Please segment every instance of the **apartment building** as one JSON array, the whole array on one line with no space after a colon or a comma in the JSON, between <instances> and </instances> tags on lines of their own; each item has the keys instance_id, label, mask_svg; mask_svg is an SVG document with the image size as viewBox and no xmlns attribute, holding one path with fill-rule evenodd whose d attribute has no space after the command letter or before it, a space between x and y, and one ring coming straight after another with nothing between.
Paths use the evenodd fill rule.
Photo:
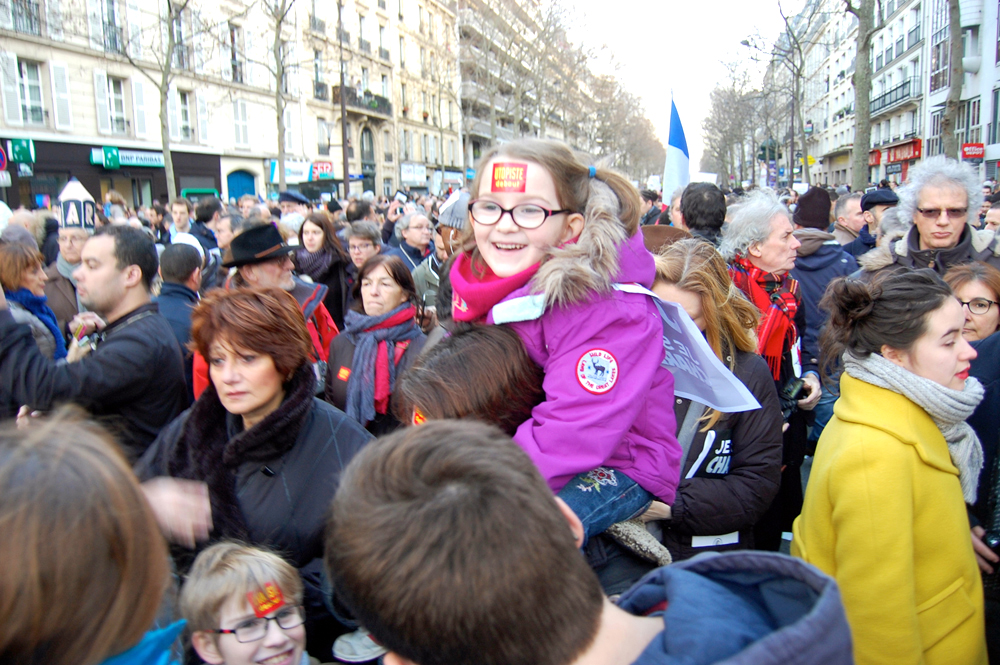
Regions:
<instances>
[{"instance_id":1,"label":"apartment building","mask_svg":"<svg viewBox=\"0 0 1000 665\"><path fill-rule=\"evenodd\" d=\"M248 193L263 196L275 193L278 181L278 81L282 99L286 185L315 198L332 195L343 180L342 150L347 150L351 190L391 193L401 185L441 192L446 182L461 184L447 168L460 163L457 91L454 14L435 0L357 0L349 5L297 0L278 25L269 9L282 0L252 3L247 0L196 1L170 21L163 3L134 0L9 0L0 3L0 21L3 118L0 124L0 145L11 152L10 182L0 172L0 190L9 204L47 205L70 177L77 177L95 195L116 188L133 205L146 205L167 196L160 117L166 116L177 191L214 190L229 199ZM405 69L411 50L436 63L447 62L455 77L438 80ZM406 94L431 93L422 118L401 103ZM418 125L411 132L419 152L402 143L398 125ZM165 68L172 79L161 110L160 85ZM347 142L341 138L340 97L346 105ZM176 46L169 64L163 56L171 36ZM340 64L343 60L346 85L340 86ZM420 180L411 174L422 166Z\"/></svg>"}]
</instances>

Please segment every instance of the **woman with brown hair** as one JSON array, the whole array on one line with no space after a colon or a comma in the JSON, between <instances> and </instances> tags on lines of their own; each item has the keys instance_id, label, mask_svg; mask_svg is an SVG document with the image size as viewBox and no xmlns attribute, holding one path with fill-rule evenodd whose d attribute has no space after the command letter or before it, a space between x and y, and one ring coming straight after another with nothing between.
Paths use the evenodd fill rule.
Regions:
<instances>
[{"instance_id":1,"label":"woman with brown hair","mask_svg":"<svg viewBox=\"0 0 1000 665\"><path fill-rule=\"evenodd\" d=\"M8 425L0 432L0 527L5 535L0 541L0 558L9 572L0 578L0 662L57 665L96 665L114 656L121 665L158 662L182 629L182 623L149 634L170 578L166 546L158 528L154 515L119 448L102 428L64 411L23 431Z\"/></svg>"},{"instance_id":2,"label":"woman with brown hair","mask_svg":"<svg viewBox=\"0 0 1000 665\"><path fill-rule=\"evenodd\" d=\"M192 345L208 362L211 382L192 407L167 426L135 467L141 480L156 479L161 486L153 503L162 527L173 542L192 548L198 540L210 540L237 539L281 551L301 573L306 589L307 628L314 653L327 657L333 634L332 618L322 605L319 580L326 512L342 469L371 436L342 413L315 397L315 376L309 361L312 344L296 300L286 291L273 289L212 290L192 313ZM170 510L184 492L176 478L203 483L211 506L210 520L198 520L184 510ZM191 562L188 556L178 562L181 569Z\"/></svg>"},{"instance_id":3,"label":"woman with brown hair","mask_svg":"<svg viewBox=\"0 0 1000 665\"><path fill-rule=\"evenodd\" d=\"M19 243L0 244L0 281L15 321L29 325L38 348L46 357L57 360L67 356L67 348L53 310L48 306L44 288L47 281L43 255L36 250Z\"/></svg>"},{"instance_id":4,"label":"woman with brown hair","mask_svg":"<svg viewBox=\"0 0 1000 665\"><path fill-rule=\"evenodd\" d=\"M350 280L347 269L352 265L349 256L342 246L327 212L313 212L304 221L298 232L299 248L293 256L297 272L301 275L308 275L315 284L325 284L328 288L323 303L339 329L342 330L349 301Z\"/></svg>"},{"instance_id":5,"label":"woman with brown hair","mask_svg":"<svg viewBox=\"0 0 1000 665\"><path fill-rule=\"evenodd\" d=\"M983 339L995 333L1000 327L1000 270L982 262L971 262L952 267L944 276L944 280L951 288L963 307L965 322L962 333L965 340L970 342Z\"/></svg>"},{"instance_id":6,"label":"woman with brown hair","mask_svg":"<svg viewBox=\"0 0 1000 665\"><path fill-rule=\"evenodd\" d=\"M657 277L652 290L664 300L679 303L703 333L714 352L746 386L761 405L760 409L727 415L685 398L674 400L679 440L685 453L676 499L659 523L663 529L663 541L676 560L689 558L704 551L753 548L753 527L768 508L777 493L781 474L781 413L772 375L757 350L755 333L760 316L758 309L745 299L729 277L727 265L713 246L698 239L685 239L666 248L656 257Z\"/></svg>"},{"instance_id":7,"label":"woman with brown hair","mask_svg":"<svg viewBox=\"0 0 1000 665\"><path fill-rule=\"evenodd\" d=\"M418 326L421 310L411 274L399 257L379 253L370 258L360 267L353 291L354 308L347 313L344 331L334 339L330 347L326 383L325 399L377 436L391 432L401 425L390 410L390 399L398 380L421 352L426 338Z\"/></svg>"}]
</instances>

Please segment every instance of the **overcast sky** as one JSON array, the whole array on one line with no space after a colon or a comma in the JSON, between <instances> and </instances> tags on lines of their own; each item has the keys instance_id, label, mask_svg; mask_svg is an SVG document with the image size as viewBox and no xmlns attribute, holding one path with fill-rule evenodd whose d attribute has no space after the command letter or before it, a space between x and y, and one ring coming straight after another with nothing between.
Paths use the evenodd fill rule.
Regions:
<instances>
[{"instance_id":1,"label":"overcast sky","mask_svg":"<svg viewBox=\"0 0 1000 665\"><path fill-rule=\"evenodd\" d=\"M776 0L574 0L567 4L575 22L571 39L592 47L607 46L619 68L618 73L627 90L643 99L647 115L656 128L665 147L668 139L671 89L677 105L689 148L692 173L697 172L703 151L701 125L709 110L709 94L717 82L726 80L727 72L722 62L750 61L750 51L739 42L758 33L771 43L783 27ZM782 6L788 11L801 5L801 0L785 0ZM603 65L595 62L595 70Z\"/></svg>"}]
</instances>

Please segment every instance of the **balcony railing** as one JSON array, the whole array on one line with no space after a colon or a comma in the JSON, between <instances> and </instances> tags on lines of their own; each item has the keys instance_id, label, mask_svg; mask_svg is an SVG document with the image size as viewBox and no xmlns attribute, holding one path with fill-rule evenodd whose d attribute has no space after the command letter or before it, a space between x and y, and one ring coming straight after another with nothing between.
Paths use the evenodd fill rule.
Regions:
<instances>
[{"instance_id":1,"label":"balcony railing","mask_svg":"<svg viewBox=\"0 0 1000 665\"><path fill-rule=\"evenodd\" d=\"M909 31L907 39L908 48L912 48L916 43L920 41L921 37L921 26L917 25Z\"/></svg>"},{"instance_id":2,"label":"balcony railing","mask_svg":"<svg viewBox=\"0 0 1000 665\"><path fill-rule=\"evenodd\" d=\"M323 100L325 101L329 99L329 87L326 83L318 81L314 81L314 98L319 100Z\"/></svg>"},{"instance_id":3,"label":"balcony railing","mask_svg":"<svg viewBox=\"0 0 1000 665\"><path fill-rule=\"evenodd\" d=\"M317 33L321 34L325 34L326 30L326 25L324 21L314 16L310 16L310 30Z\"/></svg>"},{"instance_id":4,"label":"balcony railing","mask_svg":"<svg viewBox=\"0 0 1000 665\"><path fill-rule=\"evenodd\" d=\"M392 104L387 98L367 92L359 95L358 91L353 88L346 88L344 94L344 99L345 105L354 109L360 109L365 113L383 115L383 116L392 117ZM342 90L340 86L335 86L331 88L331 99L332 103L336 104L340 102Z\"/></svg>"},{"instance_id":5,"label":"balcony railing","mask_svg":"<svg viewBox=\"0 0 1000 665\"><path fill-rule=\"evenodd\" d=\"M244 64L241 60L233 59L231 63L232 82L242 84L244 81Z\"/></svg>"},{"instance_id":6,"label":"balcony railing","mask_svg":"<svg viewBox=\"0 0 1000 665\"><path fill-rule=\"evenodd\" d=\"M378 0L378 5L379 9L386 10L387 6L386 0Z\"/></svg>"},{"instance_id":7,"label":"balcony railing","mask_svg":"<svg viewBox=\"0 0 1000 665\"><path fill-rule=\"evenodd\" d=\"M122 29L113 23L104 22L104 43L105 51L109 53L123 54L125 46Z\"/></svg>"},{"instance_id":8,"label":"balcony railing","mask_svg":"<svg viewBox=\"0 0 1000 665\"><path fill-rule=\"evenodd\" d=\"M394 162L393 161L393 153L389 152L385 152L387 153L384 153L384 161L388 163Z\"/></svg>"},{"instance_id":9,"label":"balcony railing","mask_svg":"<svg viewBox=\"0 0 1000 665\"><path fill-rule=\"evenodd\" d=\"M40 35L39 8L38 2L33 0L13 0L12 5L13 25L15 31L27 34L36 35Z\"/></svg>"},{"instance_id":10,"label":"balcony railing","mask_svg":"<svg viewBox=\"0 0 1000 665\"><path fill-rule=\"evenodd\" d=\"M325 144L318 144L318 155L328 156L330 153L330 147L329 142Z\"/></svg>"},{"instance_id":11,"label":"balcony railing","mask_svg":"<svg viewBox=\"0 0 1000 665\"><path fill-rule=\"evenodd\" d=\"M367 53L371 53L371 46L370 42L364 39L360 38L358 43L360 51Z\"/></svg>"},{"instance_id":12,"label":"balcony railing","mask_svg":"<svg viewBox=\"0 0 1000 665\"><path fill-rule=\"evenodd\" d=\"M876 97L872 98L870 105L870 112L873 114L895 105L913 97L919 94L918 84L915 79L909 79L904 81L890 90Z\"/></svg>"},{"instance_id":13,"label":"balcony railing","mask_svg":"<svg viewBox=\"0 0 1000 665\"><path fill-rule=\"evenodd\" d=\"M338 32L338 39L346 44L350 44L351 39L350 32L346 30L340 29Z\"/></svg>"},{"instance_id":14,"label":"balcony railing","mask_svg":"<svg viewBox=\"0 0 1000 665\"><path fill-rule=\"evenodd\" d=\"M379 47L379 57L386 61L390 61L390 55L389 50L383 47Z\"/></svg>"}]
</instances>

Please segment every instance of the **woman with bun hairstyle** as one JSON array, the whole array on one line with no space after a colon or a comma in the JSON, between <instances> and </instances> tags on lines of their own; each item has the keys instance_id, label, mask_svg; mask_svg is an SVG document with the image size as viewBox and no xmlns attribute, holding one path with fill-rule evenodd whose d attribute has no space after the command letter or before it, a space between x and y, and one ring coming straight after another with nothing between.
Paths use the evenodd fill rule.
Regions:
<instances>
[{"instance_id":1,"label":"woman with bun hairstyle","mask_svg":"<svg viewBox=\"0 0 1000 665\"><path fill-rule=\"evenodd\" d=\"M802 512L793 527L792 553L837 579L854 639L856 663L987 664L982 583L970 535L965 503L975 503L983 453L978 437L965 421L983 398L983 388L975 378L969 378L969 365L977 353L962 336L964 311L949 287L931 269L878 272L869 283L848 277L833 281L820 305L831 314L821 341L823 367L829 367L840 357L844 369L834 415L819 439Z\"/></svg>"},{"instance_id":2,"label":"woman with bun hairstyle","mask_svg":"<svg viewBox=\"0 0 1000 665\"><path fill-rule=\"evenodd\" d=\"M470 230L450 272L454 321L510 325L521 338L531 359L543 369L545 399L518 428L513 439L528 453L550 485L571 506L583 522L588 536L602 532L607 526L643 512L654 498L672 504L678 481L681 451L676 441L673 408L673 376L663 366L662 321L650 291L656 268L639 232L640 205L637 191L622 175L586 163L564 143L530 139L495 146L483 156L471 189Z\"/></svg>"},{"instance_id":3,"label":"woman with bun hairstyle","mask_svg":"<svg viewBox=\"0 0 1000 665\"><path fill-rule=\"evenodd\" d=\"M782 449L781 410L774 382L765 361L757 353L756 331L760 316L757 308L743 297L730 278L725 261L712 245L698 239L685 239L664 248L656 258L657 278L652 290L664 300L679 303L702 332L720 360L746 385L762 407L751 411L724 414L687 399L676 399L674 408L681 446L688 451L683 463L677 495L662 521L663 541L677 561L708 551L753 548L753 528L776 496L780 482Z\"/></svg>"}]
</instances>

